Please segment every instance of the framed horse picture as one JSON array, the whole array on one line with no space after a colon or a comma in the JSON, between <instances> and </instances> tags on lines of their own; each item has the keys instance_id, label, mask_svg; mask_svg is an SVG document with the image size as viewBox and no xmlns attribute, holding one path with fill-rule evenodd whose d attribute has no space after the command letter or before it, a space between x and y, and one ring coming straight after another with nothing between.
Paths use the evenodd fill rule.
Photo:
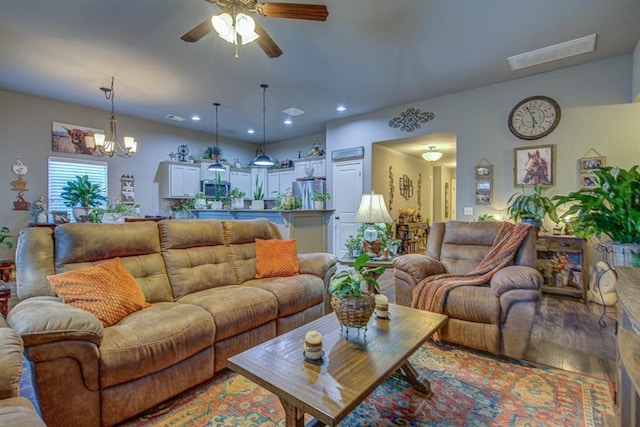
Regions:
<instances>
[{"instance_id":1,"label":"framed horse picture","mask_svg":"<svg viewBox=\"0 0 640 427\"><path fill-rule=\"evenodd\" d=\"M527 187L540 186L552 186L555 184L556 156L555 144L515 148L514 151L514 186L523 186Z\"/></svg>"}]
</instances>

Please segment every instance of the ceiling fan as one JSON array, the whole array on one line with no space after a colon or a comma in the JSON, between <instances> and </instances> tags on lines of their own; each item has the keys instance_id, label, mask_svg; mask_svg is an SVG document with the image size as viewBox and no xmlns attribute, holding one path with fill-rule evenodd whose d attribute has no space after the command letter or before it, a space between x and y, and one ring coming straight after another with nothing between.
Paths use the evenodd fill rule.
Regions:
<instances>
[{"instance_id":1,"label":"ceiling fan","mask_svg":"<svg viewBox=\"0 0 640 427\"><path fill-rule=\"evenodd\" d=\"M286 3L273 2L269 3L259 2L255 0L204 0L210 3L214 3L235 22L239 14L250 15L256 13L261 16L268 17L299 19L319 21L327 21L328 11L325 5ZM255 39L257 43L269 58L275 58L284 53L255 19L255 35L259 36ZM213 19L217 17L207 19L182 36L182 40L188 42L196 42L214 29ZM234 31L232 38L226 40L237 45L237 35Z\"/></svg>"}]
</instances>

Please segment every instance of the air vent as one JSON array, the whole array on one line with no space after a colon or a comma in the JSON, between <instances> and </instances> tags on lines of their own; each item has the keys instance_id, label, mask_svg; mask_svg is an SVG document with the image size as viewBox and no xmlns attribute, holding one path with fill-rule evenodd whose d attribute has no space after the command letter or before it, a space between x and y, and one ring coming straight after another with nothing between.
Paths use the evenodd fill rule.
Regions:
<instances>
[{"instance_id":1,"label":"air vent","mask_svg":"<svg viewBox=\"0 0 640 427\"><path fill-rule=\"evenodd\" d=\"M168 114L170 115L166 115L165 118L176 121L181 122L186 120L186 118L172 114Z\"/></svg>"},{"instance_id":2,"label":"air vent","mask_svg":"<svg viewBox=\"0 0 640 427\"><path fill-rule=\"evenodd\" d=\"M508 61L510 68L514 71L518 69L529 67L590 52L595 50L596 34L591 35L568 41L528 52L508 57Z\"/></svg>"},{"instance_id":3,"label":"air vent","mask_svg":"<svg viewBox=\"0 0 640 427\"><path fill-rule=\"evenodd\" d=\"M294 117L297 116L305 114L305 112L301 110L294 107L293 107L283 110L284 113Z\"/></svg>"}]
</instances>

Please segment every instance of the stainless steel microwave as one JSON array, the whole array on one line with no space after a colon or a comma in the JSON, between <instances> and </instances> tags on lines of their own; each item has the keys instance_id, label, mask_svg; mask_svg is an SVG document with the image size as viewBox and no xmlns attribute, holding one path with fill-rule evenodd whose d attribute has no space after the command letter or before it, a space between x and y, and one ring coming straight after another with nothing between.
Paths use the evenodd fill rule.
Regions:
<instances>
[{"instance_id":1,"label":"stainless steel microwave","mask_svg":"<svg viewBox=\"0 0 640 427\"><path fill-rule=\"evenodd\" d=\"M201 190L207 198L213 198L217 196L224 197L230 192L230 182L226 181L221 181L218 183L214 180L201 180Z\"/></svg>"}]
</instances>

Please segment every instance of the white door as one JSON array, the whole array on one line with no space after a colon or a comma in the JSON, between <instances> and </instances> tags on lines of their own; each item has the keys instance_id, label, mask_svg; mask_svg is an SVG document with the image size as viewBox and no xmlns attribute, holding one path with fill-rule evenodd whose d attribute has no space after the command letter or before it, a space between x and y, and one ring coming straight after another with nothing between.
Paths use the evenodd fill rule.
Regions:
<instances>
[{"instance_id":1,"label":"white door","mask_svg":"<svg viewBox=\"0 0 640 427\"><path fill-rule=\"evenodd\" d=\"M340 258L344 257L346 254L345 242L348 236L356 233L356 229L360 224L353 222L360 204L363 192L363 179L362 174L363 164L363 160L350 160L352 161L337 162L333 163L333 186L332 195L333 207L335 211L333 218L334 223L333 228L333 253Z\"/></svg>"}]
</instances>

